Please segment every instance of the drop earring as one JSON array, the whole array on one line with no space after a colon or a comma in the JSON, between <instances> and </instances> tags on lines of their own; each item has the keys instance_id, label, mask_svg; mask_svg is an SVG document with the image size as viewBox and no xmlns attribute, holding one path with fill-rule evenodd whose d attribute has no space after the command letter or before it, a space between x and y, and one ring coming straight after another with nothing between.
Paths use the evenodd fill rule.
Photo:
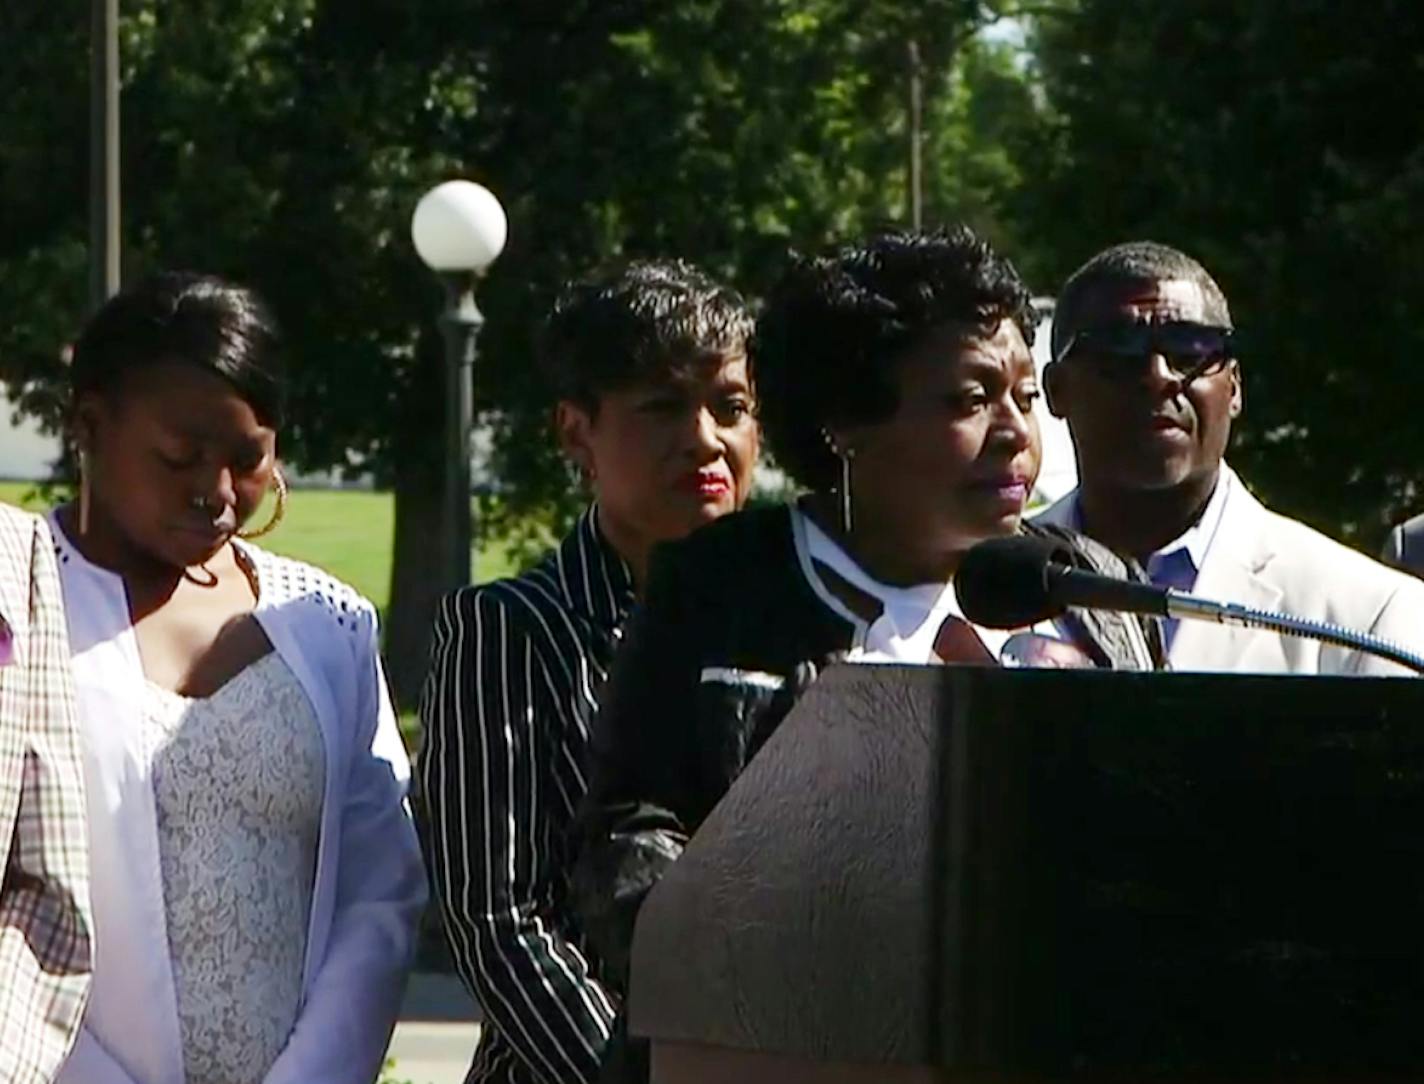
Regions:
<instances>
[{"instance_id":1,"label":"drop earring","mask_svg":"<svg viewBox=\"0 0 1424 1084\"><path fill-rule=\"evenodd\" d=\"M851 535L853 527L852 503L851 466L854 455L853 450L846 450L840 454L841 472L841 522L843 534L847 537Z\"/></svg>"},{"instance_id":2,"label":"drop earring","mask_svg":"<svg viewBox=\"0 0 1424 1084\"><path fill-rule=\"evenodd\" d=\"M830 451L840 460L840 481L838 491L840 510L840 523L843 535L849 537L853 530L851 465L854 458L854 449L840 449L828 429L823 431L823 437Z\"/></svg>"},{"instance_id":3,"label":"drop earring","mask_svg":"<svg viewBox=\"0 0 1424 1084\"><path fill-rule=\"evenodd\" d=\"M80 450L79 457L78 532L81 537L86 536L89 530L91 501L91 473L89 455L86 451Z\"/></svg>"}]
</instances>

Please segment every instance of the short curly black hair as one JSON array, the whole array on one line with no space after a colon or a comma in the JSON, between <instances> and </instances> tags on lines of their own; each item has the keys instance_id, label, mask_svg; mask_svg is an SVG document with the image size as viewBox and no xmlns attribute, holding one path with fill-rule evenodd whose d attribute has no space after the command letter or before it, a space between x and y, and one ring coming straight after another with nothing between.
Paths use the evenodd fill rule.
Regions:
<instances>
[{"instance_id":1,"label":"short curly black hair","mask_svg":"<svg viewBox=\"0 0 1424 1084\"><path fill-rule=\"evenodd\" d=\"M817 492L832 489L840 468L823 435L828 427L874 423L891 417L899 406L893 367L923 335L948 322L971 323L989 332L1004 319L1014 320L1031 346L1035 325L1030 293L1013 266L966 226L956 225L929 231L886 231L862 245L848 245L818 257L793 256L793 263L768 297L752 345L763 426L778 463L801 484Z\"/></svg>"},{"instance_id":2,"label":"short curly black hair","mask_svg":"<svg viewBox=\"0 0 1424 1084\"><path fill-rule=\"evenodd\" d=\"M745 353L755 323L741 295L681 259L634 261L565 285L544 323L538 353L543 374L555 397L596 412L602 394L635 384L681 377L727 357Z\"/></svg>"}]
</instances>

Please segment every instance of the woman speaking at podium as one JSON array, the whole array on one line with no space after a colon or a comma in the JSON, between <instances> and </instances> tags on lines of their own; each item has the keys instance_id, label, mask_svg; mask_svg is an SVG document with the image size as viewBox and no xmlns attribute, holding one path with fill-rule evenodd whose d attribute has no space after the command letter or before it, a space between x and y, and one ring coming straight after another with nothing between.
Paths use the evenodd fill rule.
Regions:
<instances>
[{"instance_id":1,"label":"woman speaking at podium","mask_svg":"<svg viewBox=\"0 0 1424 1084\"><path fill-rule=\"evenodd\" d=\"M819 258L798 258L772 293L758 325L754 349L764 430L778 461L809 492L795 505L751 510L725 518L655 552L643 607L635 617L610 679L594 736L591 790L578 824L576 890L590 935L611 969L625 968L636 910L645 895L816 674L832 660L1150 669L1161 665L1160 637L1154 620L1080 611L1030 629L1002 631L971 626L959 610L952 583L963 553L981 540L1036 529L1020 522L1041 462L1030 294L1009 262L963 226L932 232L890 232ZM1081 536L1055 530L1084 569L1121 577L1142 575L1111 552Z\"/></svg>"}]
</instances>

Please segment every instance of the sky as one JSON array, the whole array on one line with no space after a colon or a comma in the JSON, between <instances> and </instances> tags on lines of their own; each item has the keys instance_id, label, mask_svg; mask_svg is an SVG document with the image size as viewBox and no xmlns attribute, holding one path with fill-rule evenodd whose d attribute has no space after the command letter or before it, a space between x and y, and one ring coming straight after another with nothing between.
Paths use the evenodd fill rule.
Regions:
<instances>
[{"instance_id":1,"label":"sky","mask_svg":"<svg viewBox=\"0 0 1424 1084\"><path fill-rule=\"evenodd\" d=\"M1008 43L1021 48L1025 47L1027 40L1026 29L1022 20L1015 18L1001 18L987 25L980 31L980 35L987 40Z\"/></svg>"}]
</instances>

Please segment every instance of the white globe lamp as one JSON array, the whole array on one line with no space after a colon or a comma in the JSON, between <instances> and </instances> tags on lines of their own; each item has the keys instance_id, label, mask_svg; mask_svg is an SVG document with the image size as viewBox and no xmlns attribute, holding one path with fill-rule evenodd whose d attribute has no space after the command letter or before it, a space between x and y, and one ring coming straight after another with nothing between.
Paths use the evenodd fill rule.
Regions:
<instances>
[{"instance_id":1,"label":"white globe lamp","mask_svg":"<svg viewBox=\"0 0 1424 1084\"><path fill-rule=\"evenodd\" d=\"M412 218L411 233L416 250L425 264L437 273L484 272L501 253L506 243L508 227L506 214L498 199L484 186L465 180L451 180L443 183L428 191L419 202Z\"/></svg>"}]
</instances>

